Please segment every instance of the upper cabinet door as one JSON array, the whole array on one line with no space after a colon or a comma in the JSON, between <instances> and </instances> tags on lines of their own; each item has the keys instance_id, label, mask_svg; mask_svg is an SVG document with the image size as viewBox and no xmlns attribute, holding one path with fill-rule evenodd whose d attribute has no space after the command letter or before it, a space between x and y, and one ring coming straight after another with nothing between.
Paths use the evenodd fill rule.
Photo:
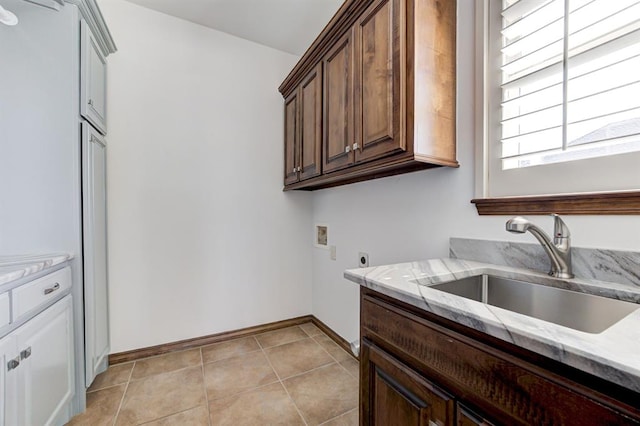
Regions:
<instances>
[{"instance_id":1,"label":"upper cabinet door","mask_svg":"<svg viewBox=\"0 0 640 426\"><path fill-rule=\"evenodd\" d=\"M81 68L81 106L80 111L82 116L84 117L103 134L106 134L106 61L95 38L87 24L82 20L80 24L81 32L81 56L80 60Z\"/></svg>"},{"instance_id":2,"label":"upper cabinet door","mask_svg":"<svg viewBox=\"0 0 640 426\"><path fill-rule=\"evenodd\" d=\"M299 150L298 101L298 91L294 91L285 101L285 123L284 127L285 141L284 164L284 177L285 185L298 182L299 178L298 172L299 158Z\"/></svg>"},{"instance_id":3,"label":"upper cabinet door","mask_svg":"<svg viewBox=\"0 0 640 426\"><path fill-rule=\"evenodd\" d=\"M300 87L300 101L301 109L300 116L301 120L300 127L300 163L301 167L300 178L302 180L317 176L321 174L322 119L322 65L318 64L314 70L305 78Z\"/></svg>"},{"instance_id":4,"label":"upper cabinet door","mask_svg":"<svg viewBox=\"0 0 640 426\"><path fill-rule=\"evenodd\" d=\"M353 31L349 30L334 46L327 54L323 60L324 80L324 138L323 169L325 173L344 168L353 163L352 145L354 140L353 133L353 74L354 70L353 57Z\"/></svg>"},{"instance_id":5,"label":"upper cabinet door","mask_svg":"<svg viewBox=\"0 0 640 426\"><path fill-rule=\"evenodd\" d=\"M373 3L356 22L355 31L356 66L355 123L355 162L366 161L400 151L405 150L405 142L401 134L403 125L402 120L404 113L404 87L401 56L405 35L401 11L404 2L398 0L378 0Z\"/></svg>"}]
</instances>

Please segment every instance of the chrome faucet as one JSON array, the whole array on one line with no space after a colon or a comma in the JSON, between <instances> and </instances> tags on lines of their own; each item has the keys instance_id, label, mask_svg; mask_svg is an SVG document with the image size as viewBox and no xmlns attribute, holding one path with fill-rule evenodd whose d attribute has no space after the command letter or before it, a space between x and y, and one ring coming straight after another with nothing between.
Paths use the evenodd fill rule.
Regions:
<instances>
[{"instance_id":1,"label":"chrome faucet","mask_svg":"<svg viewBox=\"0 0 640 426\"><path fill-rule=\"evenodd\" d=\"M506 230L513 233L524 233L527 231L531 232L540 243L551 261L551 268L549 275L554 277L568 279L574 277L571 266L571 256L570 233L568 227L557 214L551 214L554 218L554 237L552 243L549 236L540 228L523 217L514 217L506 222Z\"/></svg>"}]
</instances>

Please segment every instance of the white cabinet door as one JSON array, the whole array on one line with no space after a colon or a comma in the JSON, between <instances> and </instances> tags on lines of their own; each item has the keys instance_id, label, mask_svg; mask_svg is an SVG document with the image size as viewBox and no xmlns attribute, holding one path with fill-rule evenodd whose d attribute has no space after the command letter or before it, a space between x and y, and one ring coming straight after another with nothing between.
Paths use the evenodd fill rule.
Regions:
<instances>
[{"instance_id":1,"label":"white cabinet door","mask_svg":"<svg viewBox=\"0 0 640 426\"><path fill-rule=\"evenodd\" d=\"M14 335L8 335L0 340L0 426L12 426L18 424L17 419L17 378L19 363L19 356Z\"/></svg>"},{"instance_id":2,"label":"white cabinet door","mask_svg":"<svg viewBox=\"0 0 640 426\"><path fill-rule=\"evenodd\" d=\"M81 56L80 60L81 68L81 115L94 125L102 134L106 134L106 60L96 40L86 22L81 21L80 25L81 29Z\"/></svg>"},{"instance_id":3,"label":"white cabinet door","mask_svg":"<svg viewBox=\"0 0 640 426\"><path fill-rule=\"evenodd\" d=\"M110 349L109 340L108 313L107 246L106 211L106 145L102 136L87 123L82 123L83 187L83 236L85 324L86 366L86 386L89 387L96 375L102 371Z\"/></svg>"},{"instance_id":4,"label":"white cabinet door","mask_svg":"<svg viewBox=\"0 0 640 426\"><path fill-rule=\"evenodd\" d=\"M64 419L65 411L74 393L74 367L72 305L72 297L69 295L32 319L14 332L21 360L18 371L18 424L28 426L58 425Z\"/></svg>"}]
</instances>

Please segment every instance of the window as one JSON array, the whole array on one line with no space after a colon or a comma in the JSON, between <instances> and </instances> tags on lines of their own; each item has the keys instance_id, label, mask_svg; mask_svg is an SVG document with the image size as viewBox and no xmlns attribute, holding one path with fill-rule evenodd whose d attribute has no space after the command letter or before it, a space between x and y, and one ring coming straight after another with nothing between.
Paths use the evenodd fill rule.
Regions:
<instances>
[{"instance_id":1,"label":"window","mask_svg":"<svg viewBox=\"0 0 640 426\"><path fill-rule=\"evenodd\" d=\"M487 163L485 168L487 187L483 196L503 196L605 191L633 190L640 188L640 0L486 0L484 12L488 30L486 34L485 92L488 106L486 126Z\"/></svg>"}]
</instances>

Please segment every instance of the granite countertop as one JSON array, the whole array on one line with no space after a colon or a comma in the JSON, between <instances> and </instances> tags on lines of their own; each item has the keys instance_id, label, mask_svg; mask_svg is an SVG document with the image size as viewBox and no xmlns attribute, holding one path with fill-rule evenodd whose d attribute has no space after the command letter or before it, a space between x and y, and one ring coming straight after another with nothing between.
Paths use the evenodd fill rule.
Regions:
<instances>
[{"instance_id":1,"label":"granite countertop","mask_svg":"<svg viewBox=\"0 0 640 426\"><path fill-rule=\"evenodd\" d=\"M65 262L73 258L72 254L64 253L52 253L54 254L34 255L8 256L0 256L0 285L7 284L27 276L32 275L44 270Z\"/></svg>"},{"instance_id":2,"label":"granite countertop","mask_svg":"<svg viewBox=\"0 0 640 426\"><path fill-rule=\"evenodd\" d=\"M640 393L640 307L617 323L599 334L586 333L429 288L430 285L486 274L525 281L640 303L640 288L597 280L576 278L567 280L555 279L542 272L487 263L451 258L429 260L350 270L345 271L344 276L355 283L451 320L597 376Z\"/></svg>"}]
</instances>

